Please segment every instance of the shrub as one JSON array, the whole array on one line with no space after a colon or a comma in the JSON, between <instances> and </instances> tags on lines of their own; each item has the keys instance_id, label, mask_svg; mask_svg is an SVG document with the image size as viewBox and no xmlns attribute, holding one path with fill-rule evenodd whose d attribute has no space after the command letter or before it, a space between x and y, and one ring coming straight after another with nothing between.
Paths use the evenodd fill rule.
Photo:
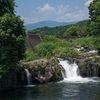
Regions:
<instances>
[{"instance_id":1,"label":"shrub","mask_svg":"<svg viewBox=\"0 0 100 100\"><path fill-rule=\"evenodd\" d=\"M24 57L23 62L26 62L31 61L35 59L35 55L32 50L28 50L30 51L26 51L25 54L25 59Z\"/></svg>"},{"instance_id":2,"label":"shrub","mask_svg":"<svg viewBox=\"0 0 100 100\"><path fill-rule=\"evenodd\" d=\"M73 41L73 39L69 39L68 42L72 43Z\"/></svg>"},{"instance_id":3,"label":"shrub","mask_svg":"<svg viewBox=\"0 0 100 100\"><path fill-rule=\"evenodd\" d=\"M42 43L38 44L35 48L35 53L39 56L44 56L42 55L46 56L47 54L48 53L52 55L53 49L55 49L55 45L52 43L48 42L46 43Z\"/></svg>"},{"instance_id":4,"label":"shrub","mask_svg":"<svg viewBox=\"0 0 100 100\"><path fill-rule=\"evenodd\" d=\"M93 44L96 50L98 50L98 54L100 55L100 36L99 38L95 38L93 42Z\"/></svg>"},{"instance_id":5,"label":"shrub","mask_svg":"<svg viewBox=\"0 0 100 100\"><path fill-rule=\"evenodd\" d=\"M69 47L70 44L64 40L61 40L57 38L54 36L50 36L46 35L43 39L44 44L45 43L50 42L54 44L55 46L64 47Z\"/></svg>"},{"instance_id":6,"label":"shrub","mask_svg":"<svg viewBox=\"0 0 100 100\"><path fill-rule=\"evenodd\" d=\"M59 56L62 58L69 58L70 57L71 58L79 56L78 55L78 51L76 50L73 49L75 48L68 47L67 48L63 48L60 53Z\"/></svg>"},{"instance_id":7,"label":"shrub","mask_svg":"<svg viewBox=\"0 0 100 100\"><path fill-rule=\"evenodd\" d=\"M93 43L93 38L92 37L88 37L86 38L81 38L74 40L73 41L74 46L77 45L81 45L82 47L86 45L92 45Z\"/></svg>"}]
</instances>

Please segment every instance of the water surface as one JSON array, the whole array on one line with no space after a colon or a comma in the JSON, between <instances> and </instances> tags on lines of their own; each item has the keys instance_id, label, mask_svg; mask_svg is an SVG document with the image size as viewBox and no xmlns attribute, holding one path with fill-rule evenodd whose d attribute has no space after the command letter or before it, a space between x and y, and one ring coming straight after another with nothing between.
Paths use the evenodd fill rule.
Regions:
<instances>
[{"instance_id":1,"label":"water surface","mask_svg":"<svg viewBox=\"0 0 100 100\"><path fill-rule=\"evenodd\" d=\"M58 82L40 85L37 85L33 87L25 87L14 90L7 91L3 92L0 93L0 100L100 100L100 83L99 81L100 79L96 79L98 82L93 81L81 83L82 82L77 82L77 83L65 81L65 80Z\"/></svg>"}]
</instances>

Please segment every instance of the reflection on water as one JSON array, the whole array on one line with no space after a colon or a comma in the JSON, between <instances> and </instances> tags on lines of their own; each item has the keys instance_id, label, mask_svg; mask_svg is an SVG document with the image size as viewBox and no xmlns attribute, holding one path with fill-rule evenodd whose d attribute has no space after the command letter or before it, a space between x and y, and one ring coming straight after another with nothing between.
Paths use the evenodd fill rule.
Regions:
<instances>
[{"instance_id":1,"label":"reflection on water","mask_svg":"<svg viewBox=\"0 0 100 100\"><path fill-rule=\"evenodd\" d=\"M21 88L14 90L7 91L3 92L0 93L0 100L100 100L100 82L95 82L79 83L73 83L69 82L65 81L67 82L60 81L62 82L52 83L40 85L36 85L35 87L27 87Z\"/></svg>"}]
</instances>

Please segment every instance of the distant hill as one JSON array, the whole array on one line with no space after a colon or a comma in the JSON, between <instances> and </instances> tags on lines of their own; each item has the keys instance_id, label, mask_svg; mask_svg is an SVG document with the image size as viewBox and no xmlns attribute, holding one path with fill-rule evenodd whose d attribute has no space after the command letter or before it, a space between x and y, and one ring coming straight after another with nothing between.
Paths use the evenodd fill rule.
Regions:
<instances>
[{"instance_id":1,"label":"distant hill","mask_svg":"<svg viewBox=\"0 0 100 100\"><path fill-rule=\"evenodd\" d=\"M31 34L44 35L50 35L59 36L63 36L64 32L65 34L66 29L72 26L72 25L82 27L87 25L87 21L89 20L84 20L82 21L81 21L75 24L71 24L63 26L49 27L46 26L44 27L31 30L28 31L27 34Z\"/></svg>"},{"instance_id":2,"label":"distant hill","mask_svg":"<svg viewBox=\"0 0 100 100\"><path fill-rule=\"evenodd\" d=\"M51 27L62 26L70 24L74 24L78 22L79 21L75 22L63 22L49 21L42 21L40 22L39 22L32 24L25 25L26 29L28 30L32 30L38 28L40 28L46 26Z\"/></svg>"}]
</instances>

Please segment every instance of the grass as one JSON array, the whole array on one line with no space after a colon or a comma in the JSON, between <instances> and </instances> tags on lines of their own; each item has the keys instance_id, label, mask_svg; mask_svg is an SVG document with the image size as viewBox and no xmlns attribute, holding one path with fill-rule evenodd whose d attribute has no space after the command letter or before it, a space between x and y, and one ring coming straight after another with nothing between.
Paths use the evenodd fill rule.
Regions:
<instances>
[{"instance_id":1,"label":"grass","mask_svg":"<svg viewBox=\"0 0 100 100\"><path fill-rule=\"evenodd\" d=\"M92 47L93 42L93 38L91 37L88 37L84 38L80 38L72 41L72 42L74 46L79 45L82 47L83 47L87 45L91 45Z\"/></svg>"},{"instance_id":2,"label":"grass","mask_svg":"<svg viewBox=\"0 0 100 100\"><path fill-rule=\"evenodd\" d=\"M35 59L35 55L31 49L30 50L25 52L25 59L24 57L23 62L26 62L31 61Z\"/></svg>"}]
</instances>

